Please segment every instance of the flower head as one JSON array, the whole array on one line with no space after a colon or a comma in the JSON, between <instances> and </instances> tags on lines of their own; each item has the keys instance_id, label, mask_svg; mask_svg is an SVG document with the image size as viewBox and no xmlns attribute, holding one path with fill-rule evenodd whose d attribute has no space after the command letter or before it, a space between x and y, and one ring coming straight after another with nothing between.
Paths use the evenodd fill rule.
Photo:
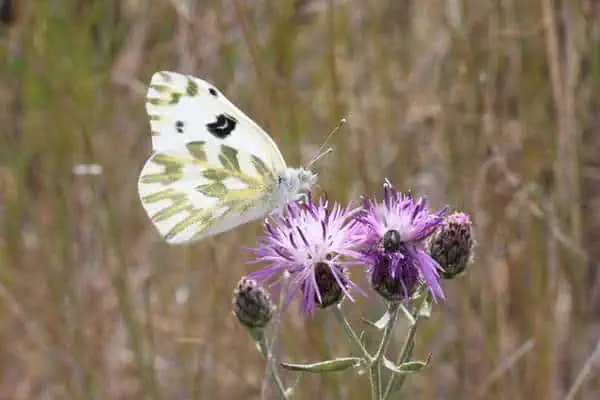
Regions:
<instances>
[{"instance_id":1,"label":"flower head","mask_svg":"<svg viewBox=\"0 0 600 400\"><path fill-rule=\"evenodd\" d=\"M265 236L260 239L257 247L251 249L257 257L256 262L267 262L268 266L249 275L262 283L287 270L290 275L289 287L287 287L288 301L298 293L302 293L301 307L306 314L310 314L318 307L322 308L340 301L344 295L352 300L349 289L354 288L360 290L350 279L345 267L352 263L345 258L355 258L360 255L355 249L360 243L359 227L351 217L357 212L349 207L344 208L336 204L329 210L326 201L313 202L311 196L304 202L293 202L288 204L286 215L273 215L270 221L265 222ZM281 277L275 282L280 283Z\"/></svg>"},{"instance_id":2,"label":"flower head","mask_svg":"<svg viewBox=\"0 0 600 400\"><path fill-rule=\"evenodd\" d=\"M422 282L428 285L434 298L445 298L439 282L440 265L424 251L425 240L434 233L438 226L442 223L446 208L441 209L435 213L430 213L426 200L422 198L414 198L409 194L405 195L395 190L387 180L384 184L384 201L380 202L364 199L363 203L364 215L358 217L362 227L365 247L362 252L361 260L370 267L371 281L376 291L391 301L398 301L411 295L418 284Z\"/></svg>"},{"instance_id":3,"label":"flower head","mask_svg":"<svg viewBox=\"0 0 600 400\"><path fill-rule=\"evenodd\" d=\"M473 254L474 241L472 235L472 228L471 221L468 215L460 212L456 212L446 217L441 226L431 238L429 242L429 251L431 255L443 268L441 275L443 279L452 279L461 275L472 260Z\"/></svg>"},{"instance_id":4,"label":"flower head","mask_svg":"<svg viewBox=\"0 0 600 400\"><path fill-rule=\"evenodd\" d=\"M233 305L234 313L240 322L249 329L261 329L265 327L273 317L276 308L272 301L268 292L262 287L258 285L256 281L244 277L239 282L234 291L233 300Z\"/></svg>"}]
</instances>

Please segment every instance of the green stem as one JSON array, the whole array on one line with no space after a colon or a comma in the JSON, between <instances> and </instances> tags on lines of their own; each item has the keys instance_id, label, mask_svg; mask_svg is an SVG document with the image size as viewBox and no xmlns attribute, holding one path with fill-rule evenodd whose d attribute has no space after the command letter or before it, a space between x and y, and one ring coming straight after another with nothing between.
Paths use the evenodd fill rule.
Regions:
<instances>
[{"instance_id":1,"label":"green stem","mask_svg":"<svg viewBox=\"0 0 600 400\"><path fill-rule=\"evenodd\" d=\"M361 352L364 359L370 363L373 359L367 350L363 345L360 339L355 332L349 323L342 309L341 304L338 304L332 308L333 313L338 321L344 328L351 340Z\"/></svg>"},{"instance_id":2,"label":"green stem","mask_svg":"<svg viewBox=\"0 0 600 400\"><path fill-rule=\"evenodd\" d=\"M379 362L383 356L391 338L392 333L400 310L400 303L390 303L388 309L388 313L390 314L390 318L385 328L383 337L373 361L375 362Z\"/></svg>"},{"instance_id":3,"label":"green stem","mask_svg":"<svg viewBox=\"0 0 600 400\"><path fill-rule=\"evenodd\" d=\"M254 332L253 336L254 336L259 347L261 353L266 361L268 370L270 375L273 380L282 399L287 400L288 398L287 391L284 384L279 375L272 356L267 344L266 338L262 329Z\"/></svg>"},{"instance_id":4,"label":"green stem","mask_svg":"<svg viewBox=\"0 0 600 400\"><path fill-rule=\"evenodd\" d=\"M369 380L371 391L371 400L380 400L381 389L381 385L380 376L378 373L374 373L374 372L373 368L369 368Z\"/></svg>"},{"instance_id":5,"label":"green stem","mask_svg":"<svg viewBox=\"0 0 600 400\"><path fill-rule=\"evenodd\" d=\"M371 362L370 368L372 391L372 398L375 400L381 400L381 394L382 385L381 378L381 361L383 357L391 339L393 330L398 317L400 307L400 303L390 303L388 307L388 311L390 318L384 330L383 336L376 353Z\"/></svg>"},{"instance_id":6,"label":"green stem","mask_svg":"<svg viewBox=\"0 0 600 400\"><path fill-rule=\"evenodd\" d=\"M371 400L380 400L380 390L381 386L379 374L373 370L372 366L375 359L376 358L372 357L359 338L348 321L342 309L341 303L331 308L334 315L338 321L343 327L348 336L361 353L365 364L369 366L368 370L368 374L371 391Z\"/></svg>"},{"instance_id":7,"label":"green stem","mask_svg":"<svg viewBox=\"0 0 600 400\"><path fill-rule=\"evenodd\" d=\"M407 361L412 355L412 351L414 347L414 340L420 320L420 314L421 308L425 305L427 297L423 295L423 299L412 316L413 318L413 322L410 327L405 340L399 353L396 363L397 365ZM393 373L388 383L383 398L385 400L389 399L393 391L401 388L406 378L406 375L397 376L399 375ZM396 383L398 376L400 381Z\"/></svg>"}]
</instances>

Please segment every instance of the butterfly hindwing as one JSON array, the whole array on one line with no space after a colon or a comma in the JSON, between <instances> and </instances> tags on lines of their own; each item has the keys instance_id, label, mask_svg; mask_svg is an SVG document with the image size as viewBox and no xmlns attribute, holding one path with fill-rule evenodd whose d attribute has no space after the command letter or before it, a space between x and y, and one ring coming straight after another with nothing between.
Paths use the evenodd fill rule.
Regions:
<instances>
[{"instance_id":1,"label":"butterfly hindwing","mask_svg":"<svg viewBox=\"0 0 600 400\"><path fill-rule=\"evenodd\" d=\"M143 167L138 184L139 192L144 208L159 231L169 243L175 244L187 242L218 234L237 226L264 216L272 207L268 200L275 185L275 179L272 171L262 159L241 149L237 149L225 144L218 144L214 141L193 140L181 146L155 151Z\"/></svg>"},{"instance_id":2,"label":"butterfly hindwing","mask_svg":"<svg viewBox=\"0 0 600 400\"><path fill-rule=\"evenodd\" d=\"M269 135L235 106L217 89L209 83L198 78L173 72L161 71L153 75L147 95L146 107L151 123L153 149L157 151L182 146L191 141L204 141L227 145L235 149L244 149L247 153L252 154L264 161L271 168L277 170L286 168L286 164L279 150Z\"/></svg>"}]
</instances>

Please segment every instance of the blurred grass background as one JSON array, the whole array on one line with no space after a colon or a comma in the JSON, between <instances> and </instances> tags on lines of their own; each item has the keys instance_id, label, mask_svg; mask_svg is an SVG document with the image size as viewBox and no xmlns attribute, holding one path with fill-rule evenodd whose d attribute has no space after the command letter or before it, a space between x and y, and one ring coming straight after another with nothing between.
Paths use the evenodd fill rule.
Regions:
<instances>
[{"instance_id":1,"label":"blurred grass background","mask_svg":"<svg viewBox=\"0 0 600 400\"><path fill-rule=\"evenodd\" d=\"M254 223L189 247L169 247L161 240L144 213L136 192L137 175L150 150L149 126L143 105L146 86L154 70L170 69L210 80L273 136L291 166L307 162L340 118L351 113L348 124L332 139L335 152L317 165L322 189L332 200L345 201L379 192L385 176L401 189L427 196L436 207L448 203L473 215L478 244L476 261L466 278L445 283L448 300L436 306L433 318L422 326L415 356L424 359L432 351L433 362L423 375L408 379L408 399L597 399L600 395L598 364L600 325L600 78L600 2L596 0L205 0L71 0L37 1L0 0L0 345L0 399L258 399L264 365L245 332L230 314L231 292L240 277L251 269L244 246L252 245L261 225ZM292 306L286 313L281 353L286 361L306 362L349 353L340 328L326 312L304 320ZM364 399L366 378L344 373L302 378L297 399ZM352 316L378 317L382 305L372 296L345 307ZM103 167L102 175L77 175L74 166L93 163ZM404 337L401 325L395 338L397 347Z\"/></svg>"}]
</instances>

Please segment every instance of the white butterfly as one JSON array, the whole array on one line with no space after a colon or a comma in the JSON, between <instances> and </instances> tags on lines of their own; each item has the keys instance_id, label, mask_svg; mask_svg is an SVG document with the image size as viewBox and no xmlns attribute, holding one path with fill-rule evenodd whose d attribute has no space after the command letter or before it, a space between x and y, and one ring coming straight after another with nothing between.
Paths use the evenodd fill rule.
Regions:
<instances>
[{"instance_id":1,"label":"white butterfly","mask_svg":"<svg viewBox=\"0 0 600 400\"><path fill-rule=\"evenodd\" d=\"M150 118L153 153L142 169L138 183L138 190L143 206L160 233L172 244L179 244L213 236L262 217L275 209L281 210L287 202L298 199L316 182L317 175L306 169L288 168L278 148L268 134L229 101L212 85L195 77L164 71L153 74L146 100L146 108Z\"/></svg>"}]
</instances>

